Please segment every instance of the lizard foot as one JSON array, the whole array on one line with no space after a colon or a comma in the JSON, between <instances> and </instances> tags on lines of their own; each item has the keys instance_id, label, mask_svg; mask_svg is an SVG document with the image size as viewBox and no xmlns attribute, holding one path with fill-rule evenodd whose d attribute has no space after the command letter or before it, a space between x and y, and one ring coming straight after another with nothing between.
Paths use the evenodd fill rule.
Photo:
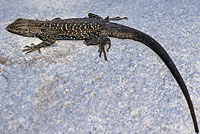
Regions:
<instances>
[{"instance_id":1,"label":"lizard foot","mask_svg":"<svg viewBox=\"0 0 200 134\"><path fill-rule=\"evenodd\" d=\"M113 18L110 18L108 15L105 19L105 20L110 21L115 21L124 20L122 19L128 20L128 18L126 17L122 17L122 18L118 16Z\"/></svg>"},{"instance_id":2,"label":"lizard foot","mask_svg":"<svg viewBox=\"0 0 200 134\"><path fill-rule=\"evenodd\" d=\"M103 52L105 61L108 61L106 54L106 52L107 51L108 53L109 48L107 49L106 50L105 52L105 48L104 45L99 44L99 49L98 50L100 59Z\"/></svg>"},{"instance_id":3,"label":"lizard foot","mask_svg":"<svg viewBox=\"0 0 200 134\"><path fill-rule=\"evenodd\" d=\"M38 46L32 43L31 46L28 46L28 45L24 47L24 50L23 48L22 52L26 52L26 54L30 53L34 51L38 50L39 53L41 53L40 49L41 48L37 47Z\"/></svg>"},{"instance_id":4,"label":"lizard foot","mask_svg":"<svg viewBox=\"0 0 200 134\"><path fill-rule=\"evenodd\" d=\"M106 55L106 51L109 52L109 50L111 47L111 42L109 38L101 37L103 38L99 38L87 39L84 41L84 44L88 46L93 45L98 45L99 46L98 53L99 51L99 56L101 59L102 52L104 54L104 58L107 62L108 60ZM105 52L105 45L107 45L108 43L108 48L107 48Z\"/></svg>"}]
</instances>

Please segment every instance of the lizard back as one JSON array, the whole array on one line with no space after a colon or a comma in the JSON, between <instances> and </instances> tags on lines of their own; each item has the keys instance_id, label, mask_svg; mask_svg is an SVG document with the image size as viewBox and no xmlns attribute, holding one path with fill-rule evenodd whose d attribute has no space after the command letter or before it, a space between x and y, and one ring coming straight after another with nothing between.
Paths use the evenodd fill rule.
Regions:
<instances>
[{"instance_id":1,"label":"lizard back","mask_svg":"<svg viewBox=\"0 0 200 134\"><path fill-rule=\"evenodd\" d=\"M80 18L64 19L56 18L51 21L47 21L42 29L41 28L42 33L47 33L51 35L57 40L82 40L91 38L95 38L99 37L103 28L104 22L93 19L87 18Z\"/></svg>"}]
</instances>

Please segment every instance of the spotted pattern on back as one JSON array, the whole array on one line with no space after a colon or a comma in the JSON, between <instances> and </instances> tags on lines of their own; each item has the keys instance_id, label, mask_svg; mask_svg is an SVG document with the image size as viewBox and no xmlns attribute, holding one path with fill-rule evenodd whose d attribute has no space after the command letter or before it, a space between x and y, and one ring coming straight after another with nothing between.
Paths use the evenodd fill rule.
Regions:
<instances>
[{"instance_id":1,"label":"spotted pattern on back","mask_svg":"<svg viewBox=\"0 0 200 134\"><path fill-rule=\"evenodd\" d=\"M50 22L45 24L45 28L43 31L45 34L45 31L51 31L51 33L47 33L53 35L56 40L81 40L93 37L96 38L100 36L100 31L102 30L102 26L98 22L90 21L83 21L85 20L79 21L68 20L64 20L60 21L48 21ZM52 30L49 30L50 29Z\"/></svg>"}]
</instances>

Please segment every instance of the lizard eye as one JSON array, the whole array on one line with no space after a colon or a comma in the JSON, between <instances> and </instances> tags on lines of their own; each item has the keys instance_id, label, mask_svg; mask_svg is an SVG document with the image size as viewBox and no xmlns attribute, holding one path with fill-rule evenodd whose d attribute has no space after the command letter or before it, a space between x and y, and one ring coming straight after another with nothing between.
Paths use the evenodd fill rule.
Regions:
<instances>
[{"instance_id":1,"label":"lizard eye","mask_svg":"<svg viewBox=\"0 0 200 134\"><path fill-rule=\"evenodd\" d=\"M24 31L28 33L28 32L31 30L27 29Z\"/></svg>"}]
</instances>

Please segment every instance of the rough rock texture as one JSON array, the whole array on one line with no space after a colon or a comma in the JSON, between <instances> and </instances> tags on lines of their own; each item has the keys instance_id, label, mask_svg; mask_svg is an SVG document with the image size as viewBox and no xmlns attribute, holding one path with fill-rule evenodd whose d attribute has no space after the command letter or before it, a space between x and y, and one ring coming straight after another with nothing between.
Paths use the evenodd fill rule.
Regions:
<instances>
[{"instance_id":1,"label":"rough rock texture","mask_svg":"<svg viewBox=\"0 0 200 134\"><path fill-rule=\"evenodd\" d=\"M0 8L0 133L3 134L148 134L189 134L194 133L193 125L188 107L181 91L178 85L167 68L155 53L140 43L130 40L111 39L112 45L110 52L107 54L109 62L106 62L98 57L98 47L86 47L82 41L57 41L53 47L41 49L42 54L32 53L28 55L24 55L21 51L25 45L36 44L40 42L39 39L23 37L9 33L5 29L6 26L18 18L27 18L44 20L59 17L63 18L84 17L90 12L97 14L103 17L127 16L129 20L123 20L118 23L130 26L134 28L142 31L152 36L165 48L174 61L188 87L197 115L197 119L200 123L200 27L200 1L196 0L129 0L125 1L117 0L98 1L86 0L73 1L65 0L37 0L33 1L27 0L0 0L1 5Z\"/></svg>"}]
</instances>

